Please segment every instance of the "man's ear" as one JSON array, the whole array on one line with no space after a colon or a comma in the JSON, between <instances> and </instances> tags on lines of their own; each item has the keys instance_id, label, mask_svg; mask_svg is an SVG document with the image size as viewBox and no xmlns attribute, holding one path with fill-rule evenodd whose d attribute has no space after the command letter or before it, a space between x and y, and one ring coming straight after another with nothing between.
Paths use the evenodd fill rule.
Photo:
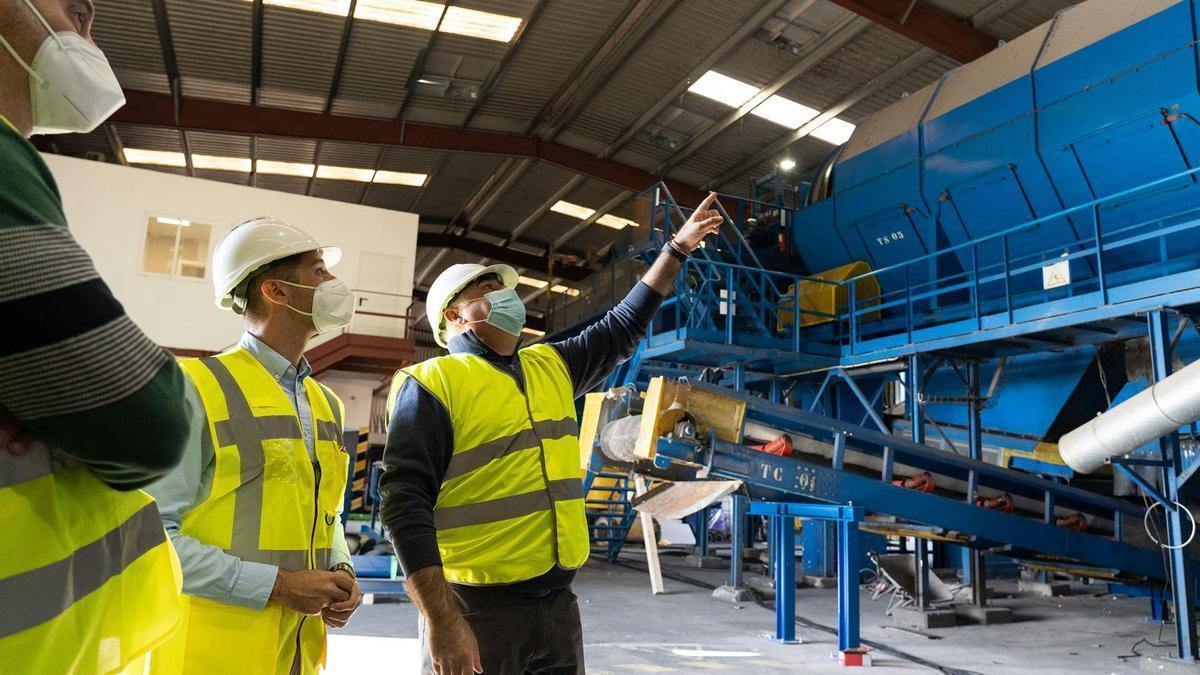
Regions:
<instances>
[{"instance_id":1,"label":"man's ear","mask_svg":"<svg viewBox=\"0 0 1200 675\"><path fill-rule=\"evenodd\" d=\"M283 305L287 304L287 295L282 285L273 280L268 279L261 282L259 290L267 302L274 304Z\"/></svg>"},{"instance_id":2,"label":"man's ear","mask_svg":"<svg viewBox=\"0 0 1200 675\"><path fill-rule=\"evenodd\" d=\"M448 326L449 325L457 325L457 322L460 317L459 312L455 309L451 309L449 308L444 311L444 318Z\"/></svg>"}]
</instances>

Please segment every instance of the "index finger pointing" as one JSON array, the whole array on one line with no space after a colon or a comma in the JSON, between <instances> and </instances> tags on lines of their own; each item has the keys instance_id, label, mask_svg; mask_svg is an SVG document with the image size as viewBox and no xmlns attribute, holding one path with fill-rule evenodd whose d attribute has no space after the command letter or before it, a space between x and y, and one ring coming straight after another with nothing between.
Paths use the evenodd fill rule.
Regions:
<instances>
[{"instance_id":1,"label":"index finger pointing","mask_svg":"<svg viewBox=\"0 0 1200 675\"><path fill-rule=\"evenodd\" d=\"M697 210L703 210L708 208L717 198L717 193L714 191L707 196L697 208Z\"/></svg>"}]
</instances>

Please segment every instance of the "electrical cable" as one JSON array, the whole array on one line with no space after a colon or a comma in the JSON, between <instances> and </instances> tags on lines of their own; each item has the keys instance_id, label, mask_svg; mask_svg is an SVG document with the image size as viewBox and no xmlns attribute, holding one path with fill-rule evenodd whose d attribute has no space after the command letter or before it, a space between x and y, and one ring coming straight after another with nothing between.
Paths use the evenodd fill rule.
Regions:
<instances>
[{"instance_id":1,"label":"electrical cable","mask_svg":"<svg viewBox=\"0 0 1200 675\"><path fill-rule=\"evenodd\" d=\"M1188 516L1192 526L1191 532L1187 540L1181 544L1174 546L1168 544L1164 544L1151 533L1149 527L1150 517L1154 509L1162 506L1165 512L1166 506L1159 501L1155 500L1146 510L1143 518L1144 524L1147 534L1153 542L1161 548L1167 550L1177 550L1185 548L1192 542L1196 535L1197 525L1195 518L1191 513L1184 505L1177 501L1174 502L1175 507L1184 511ZM1159 530L1156 524L1155 531Z\"/></svg>"},{"instance_id":2,"label":"electrical cable","mask_svg":"<svg viewBox=\"0 0 1200 675\"><path fill-rule=\"evenodd\" d=\"M883 644L866 640L860 640L861 644L881 653L885 653L937 671L945 675L983 675L974 671L944 666ZM662 577L712 591L718 587L703 581L664 569L662 573ZM836 636L838 632L836 628L815 622L800 616L795 616L796 623L806 628ZM753 588L747 588L758 606L774 612L774 607L763 599ZM649 572L646 567L625 560L617 560L614 564L642 572Z\"/></svg>"}]
</instances>

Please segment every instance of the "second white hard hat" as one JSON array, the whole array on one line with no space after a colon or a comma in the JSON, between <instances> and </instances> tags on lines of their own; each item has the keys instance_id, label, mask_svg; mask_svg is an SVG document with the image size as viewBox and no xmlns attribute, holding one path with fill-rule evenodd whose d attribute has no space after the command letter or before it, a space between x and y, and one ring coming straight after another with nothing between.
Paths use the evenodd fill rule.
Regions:
<instances>
[{"instance_id":1,"label":"second white hard hat","mask_svg":"<svg viewBox=\"0 0 1200 675\"><path fill-rule=\"evenodd\" d=\"M257 270L267 264L298 254L316 250L322 250L326 267L333 267L341 258L342 252L340 248L322 245L302 230L279 219L271 217L259 217L244 222L236 226L220 240L215 249L212 265L215 301L219 309L234 310L233 291L244 281Z\"/></svg>"},{"instance_id":2,"label":"second white hard hat","mask_svg":"<svg viewBox=\"0 0 1200 675\"><path fill-rule=\"evenodd\" d=\"M433 283L427 295L427 315L433 331L435 341L442 347L447 347L446 326L444 314L450 303L460 292L478 278L490 274L497 274L508 289L516 287L519 276L511 266L502 264L487 266L472 263L452 265L441 273Z\"/></svg>"}]
</instances>

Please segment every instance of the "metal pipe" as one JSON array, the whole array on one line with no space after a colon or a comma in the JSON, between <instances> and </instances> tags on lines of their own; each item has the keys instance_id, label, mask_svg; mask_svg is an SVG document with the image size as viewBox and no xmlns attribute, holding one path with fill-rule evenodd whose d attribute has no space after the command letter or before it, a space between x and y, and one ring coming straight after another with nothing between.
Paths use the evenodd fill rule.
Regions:
<instances>
[{"instance_id":1,"label":"metal pipe","mask_svg":"<svg viewBox=\"0 0 1200 675\"><path fill-rule=\"evenodd\" d=\"M1200 419L1200 361L1196 361L1117 406L1064 435L1059 442L1059 450L1063 460L1078 473L1091 473L1102 467L1111 458L1124 455L1179 428Z\"/></svg>"}]
</instances>

